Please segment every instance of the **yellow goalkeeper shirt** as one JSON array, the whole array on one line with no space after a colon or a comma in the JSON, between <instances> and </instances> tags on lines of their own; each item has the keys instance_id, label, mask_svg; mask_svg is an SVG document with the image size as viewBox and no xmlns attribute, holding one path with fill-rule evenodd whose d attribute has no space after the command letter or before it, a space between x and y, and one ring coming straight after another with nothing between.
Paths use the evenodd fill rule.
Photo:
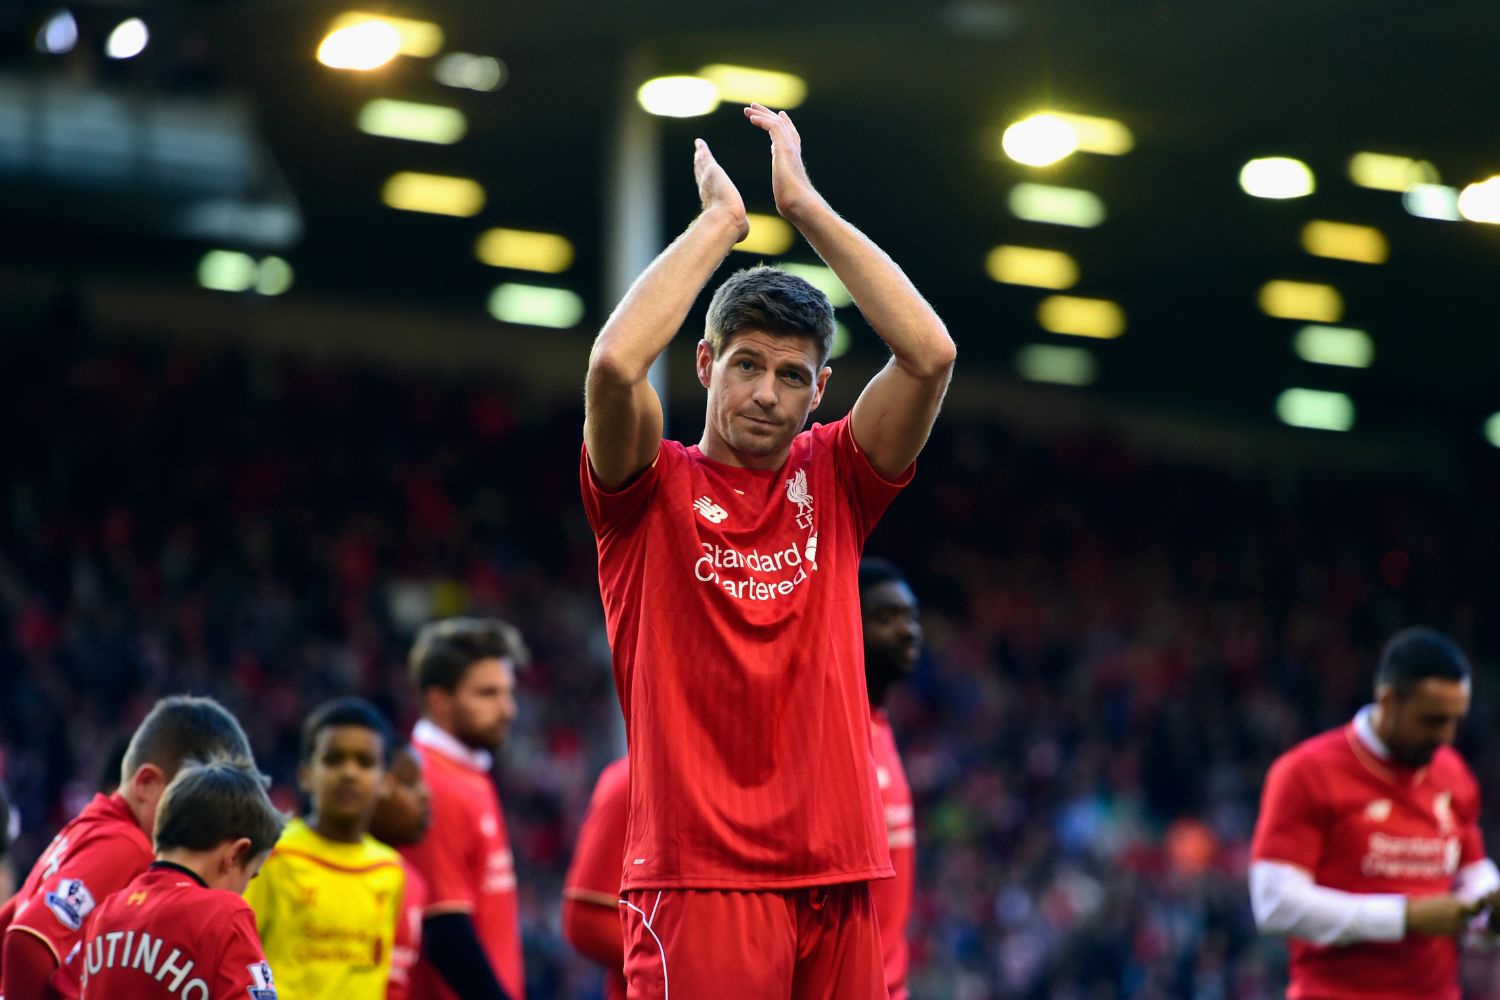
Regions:
<instances>
[{"instance_id":1,"label":"yellow goalkeeper shirt","mask_svg":"<svg viewBox=\"0 0 1500 1000\"><path fill-rule=\"evenodd\" d=\"M298 819L289 823L260 873L250 884L245 896L254 910L258 930L282 1000L385 1000L393 944L404 883L404 873L397 852L366 835L358 845L327 840Z\"/></svg>"}]
</instances>

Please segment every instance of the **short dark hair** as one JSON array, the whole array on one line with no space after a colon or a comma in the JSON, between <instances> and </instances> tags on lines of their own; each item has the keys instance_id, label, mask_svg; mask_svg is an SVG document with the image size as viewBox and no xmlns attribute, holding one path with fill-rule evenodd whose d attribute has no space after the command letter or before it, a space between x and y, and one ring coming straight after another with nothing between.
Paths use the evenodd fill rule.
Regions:
<instances>
[{"instance_id":1,"label":"short dark hair","mask_svg":"<svg viewBox=\"0 0 1500 1000\"><path fill-rule=\"evenodd\" d=\"M516 667L524 666L530 658L519 629L503 620L456 617L429 623L419 631L409 656L409 665L413 686L419 695L430 687L438 687L450 692L457 688L472 665L488 658L510 659Z\"/></svg>"},{"instance_id":2,"label":"short dark hair","mask_svg":"<svg viewBox=\"0 0 1500 1000\"><path fill-rule=\"evenodd\" d=\"M819 347L819 367L827 361L832 349L835 330L833 308L827 296L804 279L772 266L759 265L733 273L715 292L708 308L705 336L716 358L733 334L745 329L760 329L772 334L810 337Z\"/></svg>"},{"instance_id":3,"label":"short dark hair","mask_svg":"<svg viewBox=\"0 0 1500 1000\"><path fill-rule=\"evenodd\" d=\"M251 841L249 856L254 857L271 849L282 833L286 817L272 805L266 791L267 779L248 762L220 760L204 764L190 764L184 767L168 786L159 804L154 835L155 847L158 852L174 849L201 851L209 850L225 842L243 837Z\"/></svg>"},{"instance_id":4,"label":"short dark hair","mask_svg":"<svg viewBox=\"0 0 1500 1000\"><path fill-rule=\"evenodd\" d=\"M310 713L304 722L301 735L300 762L304 764L310 762L314 754L319 733L325 729L337 726L353 726L367 729L376 733L382 741L382 761L389 765L395 742L391 727L381 713L372 705L363 699L355 697L341 697L322 703Z\"/></svg>"},{"instance_id":5,"label":"short dark hair","mask_svg":"<svg viewBox=\"0 0 1500 1000\"><path fill-rule=\"evenodd\" d=\"M248 763L253 762L253 755L247 738L236 718L212 698L184 695L174 695L159 700L137 728L124 752L121 767L122 785L144 764L152 764L161 769L169 782L187 762L205 763L217 759L226 759Z\"/></svg>"},{"instance_id":6,"label":"short dark hair","mask_svg":"<svg viewBox=\"0 0 1500 1000\"><path fill-rule=\"evenodd\" d=\"M893 563L878 557L866 557L861 559L858 569L858 589L861 596L875 587L888 583L907 583L906 578Z\"/></svg>"},{"instance_id":7,"label":"short dark hair","mask_svg":"<svg viewBox=\"0 0 1500 1000\"><path fill-rule=\"evenodd\" d=\"M1428 627L1414 626L1399 631L1388 640L1382 651L1376 675L1376 687L1389 685L1399 697L1408 696L1420 681L1430 678L1453 681L1469 681L1472 672L1469 662L1455 641L1446 634Z\"/></svg>"}]
</instances>

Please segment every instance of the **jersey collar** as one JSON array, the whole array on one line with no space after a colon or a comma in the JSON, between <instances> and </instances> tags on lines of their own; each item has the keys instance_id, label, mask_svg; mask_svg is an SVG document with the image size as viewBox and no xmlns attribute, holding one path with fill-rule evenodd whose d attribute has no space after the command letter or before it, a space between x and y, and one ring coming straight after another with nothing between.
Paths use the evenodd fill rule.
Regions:
<instances>
[{"instance_id":1,"label":"jersey collar","mask_svg":"<svg viewBox=\"0 0 1500 1000\"><path fill-rule=\"evenodd\" d=\"M1374 730L1373 720L1374 704L1368 704L1358 711L1353 721L1354 732L1364 747L1382 761L1388 764L1392 762L1390 751Z\"/></svg>"},{"instance_id":2,"label":"jersey collar","mask_svg":"<svg viewBox=\"0 0 1500 1000\"><path fill-rule=\"evenodd\" d=\"M1375 706L1371 704L1364 707L1357 713L1348 730L1350 744L1356 756L1367 769L1384 779L1398 784L1417 785L1423 781L1427 773L1427 767L1413 768L1399 764L1392 757L1388 747L1375 732L1373 724L1373 714Z\"/></svg>"},{"instance_id":3,"label":"jersey collar","mask_svg":"<svg viewBox=\"0 0 1500 1000\"><path fill-rule=\"evenodd\" d=\"M495 760L489 751L471 748L426 718L417 721L412 734L412 741L421 746L435 750L445 755L468 765L476 770L487 773L492 769Z\"/></svg>"},{"instance_id":4,"label":"jersey collar","mask_svg":"<svg viewBox=\"0 0 1500 1000\"><path fill-rule=\"evenodd\" d=\"M196 872L189 868L180 864L163 860L157 860L151 864L150 869L171 871L187 876L204 888L208 888L206 881Z\"/></svg>"}]
</instances>

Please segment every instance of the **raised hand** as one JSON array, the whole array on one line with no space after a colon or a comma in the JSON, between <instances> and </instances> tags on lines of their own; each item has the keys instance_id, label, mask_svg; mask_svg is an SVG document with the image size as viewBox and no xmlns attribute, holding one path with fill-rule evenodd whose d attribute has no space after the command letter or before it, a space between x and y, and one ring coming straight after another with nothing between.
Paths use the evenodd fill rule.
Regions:
<instances>
[{"instance_id":1,"label":"raised hand","mask_svg":"<svg viewBox=\"0 0 1500 1000\"><path fill-rule=\"evenodd\" d=\"M795 223L798 215L820 199L808 177L802 158L802 147L799 132L786 112L774 112L759 103L753 103L743 111L749 121L770 135L772 143L772 168L773 192L779 214Z\"/></svg>"},{"instance_id":2,"label":"raised hand","mask_svg":"<svg viewBox=\"0 0 1500 1000\"><path fill-rule=\"evenodd\" d=\"M705 214L715 211L724 212L740 228L737 242L747 236L749 227L744 203L737 189L724 170L717 162L705 141L700 138L695 140L694 173L697 184L702 208Z\"/></svg>"}]
</instances>

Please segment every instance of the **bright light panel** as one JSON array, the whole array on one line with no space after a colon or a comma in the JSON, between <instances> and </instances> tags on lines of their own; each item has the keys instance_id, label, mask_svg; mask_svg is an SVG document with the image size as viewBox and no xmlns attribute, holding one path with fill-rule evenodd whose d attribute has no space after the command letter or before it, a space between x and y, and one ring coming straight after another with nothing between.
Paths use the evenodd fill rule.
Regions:
<instances>
[{"instance_id":1,"label":"bright light panel","mask_svg":"<svg viewBox=\"0 0 1500 1000\"><path fill-rule=\"evenodd\" d=\"M791 263L779 265L782 270L802 278L825 294L836 309L853 304L853 299L847 289L833 271L825 266Z\"/></svg>"},{"instance_id":2,"label":"bright light panel","mask_svg":"<svg viewBox=\"0 0 1500 1000\"><path fill-rule=\"evenodd\" d=\"M1481 182L1471 184L1464 188L1457 200L1457 208L1462 217L1470 221L1491 224L1500 224L1500 175Z\"/></svg>"},{"instance_id":3,"label":"bright light panel","mask_svg":"<svg viewBox=\"0 0 1500 1000\"><path fill-rule=\"evenodd\" d=\"M1353 427L1355 418L1355 407L1350 397L1342 393L1300 388L1290 388L1281 393L1276 402L1276 411L1279 418L1288 425L1304 428L1333 431L1348 431Z\"/></svg>"},{"instance_id":4,"label":"bright light panel","mask_svg":"<svg viewBox=\"0 0 1500 1000\"><path fill-rule=\"evenodd\" d=\"M123 60L132 58L143 52L149 43L149 31L144 21L138 17L124 20L114 28L105 43L105 53L110 59Z\"/></svg>"},{"instance_id":5,"label":"bright light panel","mask_svg":"<svg viewBox=\"0 0 1500 1000\"><path fill-rule=\"evenodd\" d=\"M1438 170L1430 162L1397 155L1368 152L1358 152L1349 160L1348 174L1352 182L1359 186L1371 189L1404 193L1417 184L1436 184L1439 180Z\"/></svg>"},{"instance_id":6,"label":"bright light panel","mask_svg":"<svg viewBox=\"0 0 1500 1000\"><path fill-rule=\"evenodd\" d=\"M1485 435L1489 443L1495 447L1500 448L1500 413L1497 413L1488 418L1485 425Z\"/></svg>"},{"instance_id":7,"label":"bright light panel","mask_svg":"<svg viewBox=\"0 0 1500 1000\"><path fill-rule=\"evenodd\" d=\"M1079 272L1074 259L1068 254L1058 251L1011 245L1002 245L993 249L986 259L986 269L991 279L1002 283L1058 290L1070 288L1078 282Z\"/></svg>"},{"instance_id":8,"label":"bright light panel","mask_svg":"<svg viewBox=\"0 0 1500 1000\"><path fill-rule=\"evenodd\" d=\"M1078 151L1104 155L1123 155L1134 149L1134 137L1129 128L1121 122L1108 118L1054 111L1053 115L1069 125L1075 133Z\"/></svg>"},{"instance_id":9,"label":"bright light panel","mask_svg":"<svg viewBox=\"0 0 1500 1000\"><path fill-rule=\"evenodd\" d=\"M1403 194L1403 205L1409 214L1421 218L1442 221L1458 221L1462 218L1458 205L1459 194L1455 188L1439 184L1415 184Z\"/></svg>"},{"instance_id":10,"label":"bright light panel","mask_svg":"<svg viewBox=\"0 0 1500 1000\"><path fill-rule=\"evenodd\" d=\"M495 227L483 233L476 244L476 256L488 266L546 273L561 273L571 267L575 256L574 246L568 239L558 234Z\"/></svg>"},{"instance_id":11,"label":"bright light panel","mask_svg":"<svg viewBox=\"0 0 1500 1000\"><path fill-rule=\"evenodd\" d=\"M703 78L692 76L666 76L649 80L638 89L637 97L641 107L649 113L657 116L685 118L705 115L716 109L720 102L719 92L713 83Z\"/></svg>"},{"instance_id":12,"label":"bright light panel","mask_svg":"<svg viewBox=\"0 0 1500 1000\"><path fill-rule=\"evenodd\" d=\"M365 104L357 118L357 129L367 134L396 139L437 144L451 144L459 141L466 134L467 124L465 116L457 109L435 105L388 99L376 99Z\"/></svg>"},{"instance_id":13,"label":"bright light panel","mask_svg":"<svg viewBox=\"0 0 1500 1000\"><path fill-rule=\"evenodd\" d=\"M1079 148L1079 137L1073 126L1056 114L1043 112L1013 123L1002 134L1002 148L1007 156L1016 162L1035 167L1050 166L1069 156Z\"/></svg>"},{"instance_id":14,"label":"bright light panel","mask_svg":"<svg viewBox=\"0 0 1500 1000\"><path fill-rule=\"evenodd\" d=\"M1101 199L1091 191L1031 183L1023 183L1015 186L1009 194L1008 206L1013 215L1026 221L1086 228L1098 226L1105 220L1105 208Z\"/></svg>"},{"instance_id":15,"label":"bright light panel","mask_svg":"<svg viewBox=\"0 0 1500 1000\"><path fill-rule=\"evenodd\" d=\"M394 26L382 20L368 20L330 31L320 44L317 53L318 61L329 68L356 71L370 71L385 65L401 52L401 36Z\"/></svg>"},{"instance_id":16,"label":"bright light panel","mask_svg":"<svg viewBox=\"0 0 1500 1000\"><path fill-rule=\"evenodd\" d=\"M482 92L493 92L504 84L508 72L505 64L493 57L453 51L439 58L434 65L434 78L445 86Z\"/></svg>"},{"instance_id":17,"label":"bright light panel","mask_svg":"<svg viewBox=\"0 0 1500 1000\"><path fill-rule=\"evenodd\" d=\"M77 23L70 11L65 9L55 12L40 28L36 37L36 46L39 51L51 54L61 54L71 51L76 45L79 37Z\"/></svg>"},{"instance_id":18,"label":"bright light panel","mask_svg":"<svg viewBox=\"0 0 1500 1000\"><path fill-rule=\"evenodd\" d=\"M1302 243L1307 252L1315 256L1372 264L1386 263L1389 256L1388 242L1380 230L1372 227L1314 219L1302 229Z\"/></svg>"},{"instance_id":19,"label":"bright light panel","mask_svg":"<svg viewBox=\"0 0 1500 1000\"><path fill-rule=\"evenodd\" d=\"M363 12L348 12L339 16L331 25L330 32L371 23L384 23L396 31L398 39L397 50L399 54L419 58L427 58L435 55L442 50L445 39L441 26L431 22L388 15Z\"/></svg>"},{"instance_id":20,"label":"bright light panel","mask_svg":"<svg viewBox=\"0 0 1500 1000\"><path fill-rule=\"evenodd\" d=\"M476 181L465 178L413 172L402 172L394 175L387 181L382 192L382 200L390 207L401 210L468 218L476 214L484 207L485 191Z\"/></svg>"},{"instance_id":21,"label":"bright light panel","mask_svg":"<svg viewBox=\"0 0 1500 1000\"><path fill-rule=\"evenodd\" d=\"M1108 300L1056 295L1043 299L1037 310L1038 323L1051 333L1100 339L1113 339L1122 335L1126 327L1125 313L1119 305Z\"/></svg>"},{"instance_id":22,"label":"bright light panel","mask_svg":"<svg viewBox=\"0 0 1500 1000\"><path fill-rule=\"evenodd\" d=\"M1269 315L1277 318L1298 319L1318 323L1334 323L1342 318L1344 305L1340 294L1334 287L1324 284L1285 280L1274 280L1263 285L1258 296L1259 307Z\"/></svg>"},{"instance_id":23,"label":"bright light panel","mask_svg":"<svg viewBox=\"0 0 1500 1000\"><path fill-rule=\"evenodd\" d=\"M774 256L787 252L795 241L795 231L791 225L778 216L751 213L747 215L749 226L749 232L745 239L732 248L737 251Z\"/></svg>"},{"instance_id":24,"label":"bright light panel","mask_svg":"<svg viewBox=\"0 0 1500 1000\"><path fill-rule=\"evenodd\" d=\"M203 288L228 292L244 292L253 287L257 280L258 268L254 258L242 252L223 250L212 250L205 254L200 261L198 269L198 281Z\"/></svg>"},{"instance_id":25,"label":"bright light panel","mask_svg":"<svg viewBox=\"0 0 1500 1000\"><path fill-rule=\"evenodd\" d=\"M1260 198L1281 200L1302 197L1312 194L1315 189L1315 178L1310 168L1301 161L1286 157L1255 158L1245 164L1239 175L1240 186L1249 195Z\"/></svg>"},{"instance_id":26,"label":"bright light panel","mask_svg":"<svg viewBox=\"0 0 1500 1000\"><path fill-rule=\"evenodd\" d=\"M1373 343L1369 335L1361 329L1321 325L1309 325L1301 328L1294 337L1293 347L1295 352L1301 359L1310 363L1355 368L1366 368L1372 364L1374 353Z\"/></svg>"},{"instance_id":27,"label":"bright light panel","mask_svg":"<svg viewBox=\"0 0 1500 1000\"><path fill-rule=\"evenodd\" d=\"M273 296L283 294L291 288L294 278L293 270L289 264L280 257L268 256L259 263L255 289L260 295Z\"/></svg>"},{"instance_id":28,"label":"bright light panel","mask_svg":"<svg viewBox=\"0 0 1500 1000\"><path fill-rule=\"evenodd\" d=\"M507 323L565 329L577 326L584 316L584 305L582 299L572 291L558 288L509 283L498 286L490 296L488 307L493 318Z\"/></svg>"},{"instance_id":29,"label":"bright light panel","mask_svg":"<svg viewBox=\"0 0 1500 1000\"><path fill-rule=\"evenodd\" d=\"M1097 363L1092 353L1084 349L1054 345L1034 344L1023 347L1017 354L1015 360L1016 371L1024 378L1033 381L1075 386L1087 386L1096 381L1098 373Z\"/></svg>"},{"instance_id":30,"label":"bright light panel","mask_svg":"<svg viewBox=\"0 0 1500 1000\"><path fill-rule=\"evenodd\" d=\"M807 97L807 86L802 78L788 73L727 64L715 64L701 68L697 75L713 84L721 100L746 103L756 102L774 109L790 109L801 105Z\"/></svg>"}]
</instances>

